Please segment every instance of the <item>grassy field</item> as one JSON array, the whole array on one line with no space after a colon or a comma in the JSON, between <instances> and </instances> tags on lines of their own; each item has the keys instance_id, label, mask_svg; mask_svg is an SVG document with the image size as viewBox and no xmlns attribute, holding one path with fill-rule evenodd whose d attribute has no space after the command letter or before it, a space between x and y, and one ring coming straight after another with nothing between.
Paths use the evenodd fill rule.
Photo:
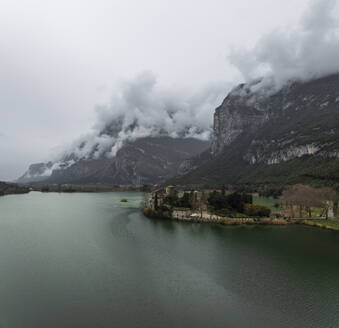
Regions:
<instances>
[{"instance_id":1,"label":"grassy field","mask_svg":"<svg viewBox=\"0 0 339 328\"><path fill-rule=\"evenodd\" d=\"M279 213L280 209L275 207L274 205L277 203L279 203L279 200L278 199L270 198L260 197L256 194L253 194L253 203L256 205L264 206L270 209L271 209L271 213Z\"/></svg>"},{"instance_id":2,"label":"grassy field","mask_svg":"<svg viewBox=\"0 0 339 328\"><path fill-rule=\"evenodd\" d=\"M270 198L260 197L256 194L253 194L253 202L255 205L259 205L267 207L271 209L271 213L274 214L280 213L280 209L281 208L273 206L281 201L278 199ZM312 217L315 218L319 217L323 215L323 209L321 208L313 208L311 209ZM298 213L300 207L296 206L295 207L295 213ZM307 214L304 215L307 216Z\"/></svg>"}]
</instances>

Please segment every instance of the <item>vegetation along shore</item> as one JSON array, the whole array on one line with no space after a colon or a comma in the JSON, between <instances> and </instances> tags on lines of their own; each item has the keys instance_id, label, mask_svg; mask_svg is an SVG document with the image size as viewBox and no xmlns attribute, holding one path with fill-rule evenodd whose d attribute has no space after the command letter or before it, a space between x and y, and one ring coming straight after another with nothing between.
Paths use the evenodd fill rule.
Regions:
<instances>
[{"instance_id":1,"label":"vegetation along shore","mask_svg":"<svg viewBox=\"0 0 339 328\"><path fill-rule=\"evenodd\" d=\"M166 219L196 223L215 223L225 225L282 225L297 224L324 228L339 231L338 204L338 193L328 188L314 188L304 185L296 185L286 188L279 197L271 198L264 198L254 194L226 190L225 185L219 190L193 190L187 191L171 186L156 189L145 195L142 205L143 211L146 216L151 218Z\"/></svg>"},{"instance_id":2,"label":"vegetation along shore","mask_svg":"<svg viewBox=\"0 0 339 328\"><path fill-rule=\"evenodd\" d=\"M0 196L8 195L13 194L20 194L27 193L31 190L26 186L22 186L17 184L11 183L0 182Z\"/></svg>"}]
</instances>

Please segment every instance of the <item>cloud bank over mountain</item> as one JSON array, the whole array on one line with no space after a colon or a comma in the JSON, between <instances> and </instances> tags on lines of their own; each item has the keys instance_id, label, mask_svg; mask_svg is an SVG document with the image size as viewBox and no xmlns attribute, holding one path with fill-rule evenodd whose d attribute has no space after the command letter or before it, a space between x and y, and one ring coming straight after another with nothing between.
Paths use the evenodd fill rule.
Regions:
<instances>
[{"instance_id":1,"label":"cloud bank over mountain","mask_svg":"<svg viewBox=\"0 0 339 328\"><path fill-rule=\"evenodd\" d=\"M256 84L256 88L274 86L275 90L281 88L284 84L290 80L300 80L305 81L316 78L339 72L339 35L338 0L311 0L308 10L302 17L298 26L275 30L263 36L256 44L253 48L245 49L236 49L232 51L229 57L230 62L239 70L246 81L250 81L262 77L261 83Z\"/></svg>"},{"instance_id":2,"label":"cloud bank over mountain","mask_svg":"<svg viewBox=\"0 0 339 328\"><path fill-rule=\"evenodd\" d=\"M158 86L156 77L151 71L145 71L128 81L124 81L113 95L108 103L97 106L97 119L90 133L79 138L63 152L62 157L75 159L86 158L113 157L126 141L133 141L139 138L151 136L169 136L175 138L195 138L205 140L210 138L213 121L213 112L216 106L220 104L229 89L230 83L219 83L211 84L191 94L173 89L165 89Z\"/></svg>"},{"instance_id":3,"label":"cloud bank over mountain","mask_svg":"<svg viewBox=\"0 0 339 328\"><path fill-rule=\"evenodd\" d=\"M54 2L38 0L19 11L15 1L3 0L0 15L3 28L0 32L0 40L4 50L1 54L0 99L1 116L0 130L3 135L0 139L0 180L14 180L31 162L45 162L60 153L59 148L83 134L87 134L67 148L75 151L81 156L112 156L119 147L113 132L113 125L124 127L120 140L128 140L143 134L165 132L172 135L191 134L200 138L206 137L213 118L213 110L227 94L228 86L223 82L219 86L217 81L230 81L233 86L243 81L274 73L277 81L284 81L291 76L303 76L310 66L319 75L336 69L337 55L335 8L336 1L323 0L314 4L299 25L295 24L307 7L309 0L205 1L182 0L137 2L133 0L116 1L102 0L91 2L59 0ZM117 83L118 78L132 76L146 69L155 72L160 78L142 82L132 79L114 92L115 96L99 107L97 115L93 109L103 96L102 88L109 89L108 85ZM266 32L286 24L294 27L272 33L261 39L256 47L251 48ZM233 45L249 50L233 51L232 65L225 59ZM212 81L212 85L202 90L201 85ZM129 122L137 120L132 130ZM161 129L153 128L160 122ZM243 74L239 74L235 64ZM180 128L173 130L175 124ZM327 55L323 57L324 48Z\"/></svg>"},{"instance_id":4,"label":"cloud bank over mountain","mask_svg":"<svg viewBox=\"0 0 339 328\"><path fill-rule=\"evenodd\" d=\"M66 159L99 158L103 156L113 158L126 141L132 141L143 137L165 135L175 138L182 137L186 138L191 137L206 140L210 138L214 110L221 102L226 95L231 84L217 82L193 93L163 88L158 85L156 76L150 71L145 71L129 81L124 81L116 90L109 102L97 106L97 119L91 132L81 137L71 144L59 157ZM302 17L298 25L293 28L278 29L263 36L253 48L247 49L233 50L228 59L241 73L243 77L249 83L251 91L258 91L262 94L271 93L278 90L290 80L300 80L305 81L339 72L339 25L335 15L338 4L338 0L311 0L307 11Z\"/></svg>"}]
</instances>

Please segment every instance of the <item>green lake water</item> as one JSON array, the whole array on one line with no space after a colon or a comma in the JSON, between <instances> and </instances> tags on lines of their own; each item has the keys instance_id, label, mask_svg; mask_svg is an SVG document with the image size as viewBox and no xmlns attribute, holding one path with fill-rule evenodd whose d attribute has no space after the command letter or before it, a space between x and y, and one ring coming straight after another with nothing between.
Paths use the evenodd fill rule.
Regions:
<instances>
[{"instance_id":1,"label":"green lake water","mask_svg":"<svg viewBox=\"0 0 339 328\"><path fill-rule=\"evenodd\" d=\"M258 327L339 328L339 233L312 228L296 226L282 227L225 227L213 225L192 224L146 219L138 209L141 193L80 193L66 194L33 192L29 194L0 197L0 328L95 327ZM121 198L129 199L128 203L120 203Z\"/></svg>"}]
</instances>

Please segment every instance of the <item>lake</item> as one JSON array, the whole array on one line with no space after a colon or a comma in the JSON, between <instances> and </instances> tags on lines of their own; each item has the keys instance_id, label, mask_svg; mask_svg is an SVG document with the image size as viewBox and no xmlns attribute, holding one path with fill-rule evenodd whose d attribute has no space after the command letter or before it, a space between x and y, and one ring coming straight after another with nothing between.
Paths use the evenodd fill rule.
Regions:
<instances>
[{"instance_id":1,"label":"lake","mask_svg":"<svg viewBox=\"0 0 339 328\"><path fill-rule=\"evenodd\" d=\"M233 327L292 327L319 328L339 327L339 233L335 232L299 226L277 227L228 227L146 219L137 208L142 196L138 193L81 193L65 194L32 192L28 194L0 197L0 327L20 328L59 327ZM129 203L120 203L121 198L127 198Z\"/></svg>"}]
</instances>

